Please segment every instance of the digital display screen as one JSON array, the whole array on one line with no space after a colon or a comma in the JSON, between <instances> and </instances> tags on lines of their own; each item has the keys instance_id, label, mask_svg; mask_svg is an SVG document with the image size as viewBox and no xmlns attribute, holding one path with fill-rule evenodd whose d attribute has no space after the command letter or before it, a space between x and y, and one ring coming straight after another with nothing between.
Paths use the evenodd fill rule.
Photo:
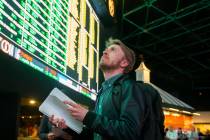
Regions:
<instances>
[{"instance_id":1,"label":"digital display screen","mask_svg":"<svg viewBox=\"0 0 210 140\"><path fill-rule=\"evenodd\" d=\"M96 93L98 90L98 83L99 41L99 35L100 23L93 9L87 0L0 0L0 50L20 61L26 64L67 86L77 91L94 100L96 99Z\"/></svg>"}]
</instances>

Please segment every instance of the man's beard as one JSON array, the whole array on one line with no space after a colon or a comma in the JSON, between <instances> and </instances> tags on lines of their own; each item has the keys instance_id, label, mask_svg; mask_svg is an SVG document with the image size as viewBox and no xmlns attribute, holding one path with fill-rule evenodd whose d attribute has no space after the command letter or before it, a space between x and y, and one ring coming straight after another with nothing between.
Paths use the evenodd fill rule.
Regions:
<instances>
[{"instance_id":1,"label":"man's beard","mask_svg":"<svg viewBox=\"0 0 210 140\"><path fill-rule=\"evenodd\" d=\"M121 62L115 63L107 64L102 61L100 61L99 66L100 69L104 72L105 72L117 69L119 67L120 63Z\"/></svg>"}]
</instances>

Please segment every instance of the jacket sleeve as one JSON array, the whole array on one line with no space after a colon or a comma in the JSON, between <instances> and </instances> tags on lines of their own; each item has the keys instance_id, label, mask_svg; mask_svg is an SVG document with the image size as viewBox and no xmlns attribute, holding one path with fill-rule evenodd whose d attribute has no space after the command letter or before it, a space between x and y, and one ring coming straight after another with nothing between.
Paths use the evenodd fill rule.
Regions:
<instances>
[{"instance_id":1,"label":"jacket sleeve","mask_svg":"<svg viewBox=\"0 0 210 140\"><path fill-rule=\"evenodd\" d=\"M120 103L121 102L119 118L117 119L111 119L106 116L98 115L96 113L92 112L89 111L85 117L83 121L84 125L89 128L93 130L95 132L108 139L119 140L135 140L139 138L140 138L141 134L142 124L143 126L145 108L143 95L141 91L135 82L131 82L131 81L127 82L125 81L122 86L122 90L121 94L122 94ZM134 94L138 94L136 95L134 97Z\"/></svg>"},{"instance_id":2,"label":"jacket sleeve","mask_svg":"<svg viewBox=\"0 0 210 140\"><path fill-rule=\"evenodd\" d=\"M83 129L81 133L79 134L78 135L75 131L74 135L71 136L73 136L72 140L93 140L93 132L85 127L83 127Z\"/></svg>"}]
</instances>

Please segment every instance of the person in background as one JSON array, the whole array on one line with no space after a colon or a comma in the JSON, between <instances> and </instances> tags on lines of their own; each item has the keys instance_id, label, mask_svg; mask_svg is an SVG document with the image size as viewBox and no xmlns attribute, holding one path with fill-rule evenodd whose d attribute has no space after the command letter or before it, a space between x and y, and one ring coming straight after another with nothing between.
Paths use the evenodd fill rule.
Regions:
<instances>
[{"instance_id":1,"label":"person in background","mask_svg":"<svg viewBox=\"0 0 210 140\"><path fill-rule=\"evenodd\" d=\"M183 139L183 135L182 128L178 128L177 133L177 138L178 136L177 140L182 140Z\"/></svg>"},{"instance_id":2,"label":"person in background","mask_svg":"<svg viewBox=\"0 0 210 140\"><path fill-rule=\"evenodd\" d=\"M166 138L166 135L168 131L168 130L167 126L164 130L164 138Z\"/></svg>"},{"instance_id":3,"label":"person in background","mask_svg":"<svg viewBox=\"0 0 210 140\"><path fill-rule=\"evenodd\" d=\"M176 131L175 131L171 125L170 127L169 125L168 130L166 134L166 139L169 140L177 140L178 136Z\"/></svg>"},{"instance_id":4,"label":"person in background","mask_svg":"<svg viewBox=\"0 0 210 140\"><path fill-rule=\"evenodd\" d=\"M202 140L204 138L204 134L200 131L200 128L197 128L198 137L200 137L197 139Z\"/></svg>"},{"instance_id":5,"label":"person in background","mask_svg":"<svg viewBox=\"0 0 210 140\"><path fill-rule=\"evenodd\" d=\"M210 140L210 130L208 129L207 128L206 133L204 139L205 140Z\"/></svg>"},{"instance_id":6,"label":"person in background","mask_svg":"<svg viewBox=\"0 0 210 140\"><path fill-rule=\"evenodd\" d=\"M198 140L198 134L195 127L192 127L190 132L188 134L188 140Z\"/></svg>"},{"instance_id":7,"label":"person in background","mask_svg":"<svg viewBox=\"0 0 210 140\"><path fill-rule=\"evenodd\" d=\"M40 125L39 136L40 139L43 140L70 140L72 139L71 135L70 135L66 132L63 130L52 125L49 121L48 117L44 115L42 118Z\"/></svg>"},{"instance_id":8,"label":"person in background","mask_svg":"<svg viewBox=\"0 0 210 140\"><path fill-rule=\"evenodd\" d=\"M68 109L72 116L76 119L84 123L83 132L79 135L78 139L83 139L88 140L89 136L84 135L87 131L89 135L93 131L93 140L144 140L144 133L142 133L142 129L144 124L146 108L145 107L145 98L138 86L135 80L131 79L128 73L132 70L135 63L135 56L134 52L130 49L118 39L109 39L106 43L106 47L100 60L100 69L102 70L105 80L102 84L102 88L98 93L97 99L94 110L88 110L80 105L76 103L72 103L67 101L63 103L70 105ZM56 118L56 116L52 116L50 119L53 124L58 124L59 127L63 128L67 127L64 120L61 118Z\"/></svg>"},{"instance_id":9,"label":"person in background","mask_svg":"<svg viewBox=\"0 0 210 140\"><path fill-rule=\"evenodd\" d=\"M32 129L31 137L36 138L34 137L38 137L38 132L39 128L37 124L34 124L33 128Z\"/></svg>"}]
</instances>

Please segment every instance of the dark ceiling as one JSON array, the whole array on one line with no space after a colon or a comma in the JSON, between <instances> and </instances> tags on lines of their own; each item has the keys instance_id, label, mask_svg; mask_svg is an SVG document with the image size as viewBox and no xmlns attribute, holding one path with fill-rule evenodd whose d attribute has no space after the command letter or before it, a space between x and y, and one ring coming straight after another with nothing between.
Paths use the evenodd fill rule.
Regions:
<instances>
[{"instance_id":1,"label":"dark ceiling","mask_svg":"<svg viewBox=\"0 0 210 140\"><path fill-rule=\"evenodd\" d=\"M122 3L123 6L122 10L123 16L120 22L121 26L121 39L129 46L143 54L145 63L152 73L151 78L154 83L199 110L203 110L210 109L210 41L210 0L135 0L123 0Z\"/></svg>"}]
</instances>

